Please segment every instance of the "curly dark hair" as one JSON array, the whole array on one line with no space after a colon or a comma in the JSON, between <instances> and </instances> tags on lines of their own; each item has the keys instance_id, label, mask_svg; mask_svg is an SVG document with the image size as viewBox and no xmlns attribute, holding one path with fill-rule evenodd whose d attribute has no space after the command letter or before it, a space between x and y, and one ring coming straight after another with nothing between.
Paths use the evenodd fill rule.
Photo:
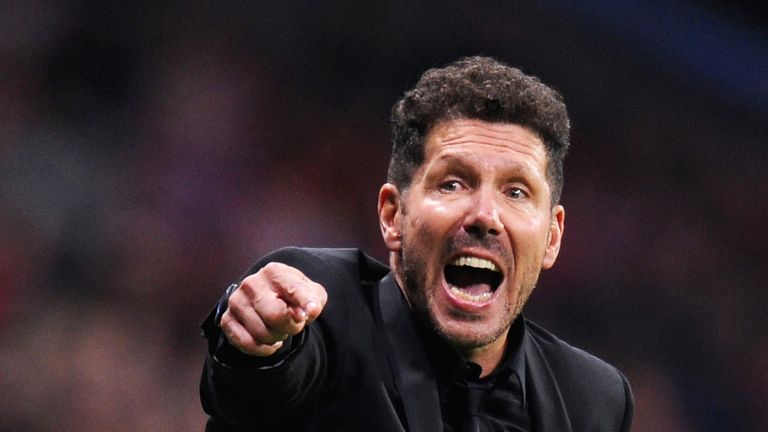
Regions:
<instances>
[{"instance_id":1,"label":"curly dark hair","mask_svg":"<svg viewBox=\"0 0 768 432\"><path fill-rule=\"evenodd\" d=\"M415 172L423 162L425 137L437 123L462 118L501 123L513 123L527 128L542 140L547 152L547 177L552 193L552 205L559 203L563 182L563 161L569 145L569 120L566 107L560 94L536 78L489 57L470 57L461 59L442 68L427 70L413 89L405 93L392 109L392 152L388 172L388 180L405 193Z\"/></svg>"}]
</instances>

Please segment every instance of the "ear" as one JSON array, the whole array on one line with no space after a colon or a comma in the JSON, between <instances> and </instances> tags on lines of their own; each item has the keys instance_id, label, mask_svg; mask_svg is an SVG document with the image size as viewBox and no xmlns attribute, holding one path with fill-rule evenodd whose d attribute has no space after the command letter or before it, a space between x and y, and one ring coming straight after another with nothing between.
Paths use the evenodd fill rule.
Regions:
<instances>
[{"instance_id":1,"label":"ear","mask_svg":"<svg viewBox=\"0 0 768 432\"><path fill-rule=\"evenodd\" d=\"M553 266L559 253L564 229L565 210L562 205L557 205L552 209L551 222L548 234L548 240L544 258L542 264L542 269L548 269Z\"/></svg>"},{"instance_id":2,"label":"ear","mask_svg":"<svg viewBox=\"0 0 768 432\"><path fill-rule=\"evenodd\" d=\"M401 214L400 201L400 193L395 185L386 182L381 188L379 192L378 203L378 214L382 236L387 248L391 252L399 252L402 246Z\"/></svg>"}]
</instances>

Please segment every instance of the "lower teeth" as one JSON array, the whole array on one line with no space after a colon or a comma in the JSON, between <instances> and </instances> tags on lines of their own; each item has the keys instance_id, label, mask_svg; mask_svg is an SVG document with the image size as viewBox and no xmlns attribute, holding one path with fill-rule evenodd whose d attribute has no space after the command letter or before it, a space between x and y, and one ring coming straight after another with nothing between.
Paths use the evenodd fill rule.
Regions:
<instances>
[{"instance_id":1,"label":"lower teeth","mask_svg":"<svg viewBox=\"0 0 768 432\"><path fill-rule=\"evenodd\" d=\"M488 300L492 296L492 292L487 292L476 295L470 294L456 287L452 286L451 285L450 290L455 296L460 298L466 300L474 302L482 302Z\"/></svg>"}]
</instances>

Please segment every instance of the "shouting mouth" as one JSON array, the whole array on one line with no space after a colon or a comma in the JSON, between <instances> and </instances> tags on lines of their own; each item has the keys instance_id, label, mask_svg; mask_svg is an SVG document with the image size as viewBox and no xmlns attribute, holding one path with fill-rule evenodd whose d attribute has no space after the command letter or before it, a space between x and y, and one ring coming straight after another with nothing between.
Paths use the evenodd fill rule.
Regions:
<instances>
[{"instance_id":1,"label":"shouting mouth","mask_svg":"<svg viewBox=\"0 0 768 432\"><path fill-rule=\"evenodd\" d=\"M444 268L444 276L450 294L457 299L476 304L483 304L491 300L504 278L503 274L496 264L488 259L467 255L461 255L451 260Z\"/></svg>"}]
</instances>

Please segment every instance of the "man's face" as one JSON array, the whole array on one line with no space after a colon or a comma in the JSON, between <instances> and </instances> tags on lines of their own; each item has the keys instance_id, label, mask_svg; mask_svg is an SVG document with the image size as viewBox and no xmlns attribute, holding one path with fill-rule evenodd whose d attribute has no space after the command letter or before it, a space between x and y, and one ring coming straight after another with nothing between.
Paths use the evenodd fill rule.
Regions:
<instances>
[{"instance_id":1,"label":"man's face","mask_svg":"<svg viewBox=\"0 0 768 432\"><path fill-rule=\"evenodd\" d=\"M392 185L385 185L380 192L379 207L383 235L391 253L393 270L412 307L422 318L426 318L449 343L461 350L473 350L504 342L508 329L516 318L534 287L541 269L551 267L556 259L563 229L564 211L562 206L551 206L551 190L546 180L547 154L542 141L526 129L516 125L462 119L439 123L426 138L424 160L404 195Z\"/></svg>"}]
</instances>

